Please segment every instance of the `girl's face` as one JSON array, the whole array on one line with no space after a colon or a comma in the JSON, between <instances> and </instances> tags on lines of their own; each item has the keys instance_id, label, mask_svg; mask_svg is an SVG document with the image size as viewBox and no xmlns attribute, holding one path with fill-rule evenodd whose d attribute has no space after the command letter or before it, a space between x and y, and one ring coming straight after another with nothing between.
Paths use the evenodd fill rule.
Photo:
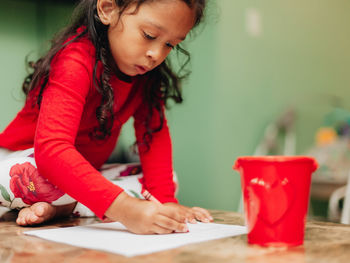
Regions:
<instances>
[{"instance_id":1,"label":"girl's face","mask_svg":"<svg viewBox=\"0 0 350 263\"><path fill-rule=\"evenodd\" d=\"M105 24L109 24L108 35L111 53L120 71L129 76L141 75L153 69L162 63L172 49L184 39L193 26L194 20L194 12L182 0L166 0L150 1L141 5L136 13L132 13L135 11L135 5L131 5L119 18L118 13L118 8L115 4L114 0L112 0L112 7L105 6L106 14L110 14L109 19L106 15L108 21L104 21L101 17L103 10L103 4L98 8L100 19ZM98 0L99 3L104 2L109 0Z\"/></svg>"}]
</instances>

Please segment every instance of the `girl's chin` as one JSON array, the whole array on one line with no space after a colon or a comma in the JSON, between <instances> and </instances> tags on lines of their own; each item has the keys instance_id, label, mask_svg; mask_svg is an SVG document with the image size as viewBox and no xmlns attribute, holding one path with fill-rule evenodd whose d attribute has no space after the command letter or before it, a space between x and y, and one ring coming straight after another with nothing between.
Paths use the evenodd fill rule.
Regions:
<instances>
[{"instance_id":1,"label":"girl's chin","mask_svg":"<svg viewBox=\"0 0 350 263\"><path fill-rule=\"evenodd\" d=\"M116 76L121 80L127 82L131 82L131 78L137 75L138 74L127 74L120 70L119 69L116 73Z\"/></svg>"}]
</instances>

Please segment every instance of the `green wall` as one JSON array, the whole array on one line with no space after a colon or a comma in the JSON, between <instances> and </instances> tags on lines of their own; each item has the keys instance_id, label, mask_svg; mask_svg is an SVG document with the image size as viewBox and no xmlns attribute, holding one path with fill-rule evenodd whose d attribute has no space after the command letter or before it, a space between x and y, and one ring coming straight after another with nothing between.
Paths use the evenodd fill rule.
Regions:
<instances>
[{"instance_id":1,"label":"green wall","mask_svg":"<svg viewBox=\"0 0 350 263\"><path fill-rule=\"evenodd\" d=\"M57 1L31 0L2 0L0 11L0 77L1 81L0 96L0 104L2 109L0 113L0 129L2 130L11 121L23 104L24 96L21 90L22 83L26 75L25 58L27 55L29 61L37 59L40 54L49 46L49 41L54 33L67 23L69 17L72 9L72 5L57 3Z\"/></svg>"},{"instance_id":2,"label":"green wall","mask_svg":"<svg viewBox=\"0 0 350 263\"><path fill-rule=\"evenodd\" d=\"M187 42L187 47L192 53L192 75L184 86L184 103L171 109L168 115L173 140L174 156L174 163L180 182L179 200L184 204L215 209L236 210L240 194L239 174L231 170L234 160L241 155L251 155L262 136L266 125L277 117L288 106L295 106L297 113L297 152L302 153L312 144L315 132L322 123L322 118L331 108L334 96L339 96L344 107L349 104L350 64L350 28L350 3L346 0L332 1L328 0L290 1L270 0L266 1L230 0L212 0L204 27L197 36ZM71 10L71 6L43 0L44 5L38 6L37 1L3 0L0 12L0 76L2 80L2 86L0 90L0 128L4 128L13 117L22 104L23 97L19 90L24 74L24 57L32 51L34 58L37 51L43 49L42 42L50 38L53 33L64 24ZM257 11L261 19L261 35L252 37L247 31L247 12L252 9ZM121 143L128 145L133 142L131 123L129 122L124 130ZM36 15L38 8L44 11L44 15L38 19Z\"/></svg>"},{"instance_id":3,"label":"green wall","mask_svg":"<svg viewBox=\"0 0 350 263\"><path fill-rule=\"evenodd\" d=\"M339 1L300 0L294 1L271 0L267 1L246 1L218 0L209 17L206 29L191 44L194 74L185 89L185 104L173 110L170 115L174 145L174 156L175 166L180 178L180 200L189 205L199 205L210 208L236 210L240 194L239 174L231 168L238 155L252 155L267 125L289 106L295 107L297 114L297 153L303 153L313 143L316 130L322 123L324 115L330 110L335 96L339 97L343 106L349 109L350 101L350 28L350 2L345 0ZM261 15L262 33L257 37L251 37L246 30L246 13L252 7Z\"/></svg>"},{"instance_id":4,"label":"green wall","mask_svg":"<svg viewBox=\"0 0 350 263\"><path fill-rule=\"evenodd\" d=\"M27 1L9 1L2 1L2 6L0 10L0 77L1 81L0 96L1 113L0 114L0 127L4 128L7 123L12 119L15 113L20 107L22 104L23 97L20 91L20 87L25 74L24 62L24 58L28 53L37 49L37 37L35 23L36 19L35 12L35 6ZM21 6L18 8L19 2Z\"/></svg>"}]
</instances>

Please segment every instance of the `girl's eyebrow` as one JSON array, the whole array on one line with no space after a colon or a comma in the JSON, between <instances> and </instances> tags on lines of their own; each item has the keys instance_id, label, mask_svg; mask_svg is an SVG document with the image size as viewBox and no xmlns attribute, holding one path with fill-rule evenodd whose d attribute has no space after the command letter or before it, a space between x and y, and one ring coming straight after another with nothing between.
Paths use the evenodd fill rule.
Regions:
<instances>
[{"instance_id":1,"label":"girl's eyebrow","mask_svg":"<svg viewBox=\"0 0 350 263\"><path fill-rule=\"evenodd\" d=\"M149 20L145 20L145 23L150 25L151 26L152 26L160 30L160 31L167 32L167 30L163 27L160 25L153 22ZM178 37L178 39L182 41L185 40L186 36L182 37Z\"/></svg>"}]
</instances>

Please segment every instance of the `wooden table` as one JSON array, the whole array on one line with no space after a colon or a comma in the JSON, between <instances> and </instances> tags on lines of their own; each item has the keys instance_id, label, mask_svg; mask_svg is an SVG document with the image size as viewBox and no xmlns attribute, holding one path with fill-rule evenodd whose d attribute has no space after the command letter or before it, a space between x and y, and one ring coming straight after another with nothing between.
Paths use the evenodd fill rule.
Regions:
<instances>
[{"instance_id":1,"label":"wooden table","mask_svg":"<svg viewBox=\"0 0 350 263\"><path fill-rule=\"evenodd\" d=\"M29 263L61 263L66 262L71 263L110 262L133 263L179 263L236 262L254 263L295 262L299 263L315 262L319 263L350 262L350 225L345 225L312 221L307 223L304 246L290 248L264 248L257 246L248 245L246 235L199 243L147 255L127 258L119 255L98 251L80 248L48 241L35 237L23 235L23 232L33 229L64 227L91 224L99 221L94 218L74 218L58 221L39 227L18 227L14 221L16 214L12 212L4 215L0 218L0 262ZM216 223L237 224L243 225L243 215L233 212L211 211Z\"/></svg>"}]
</instances>

